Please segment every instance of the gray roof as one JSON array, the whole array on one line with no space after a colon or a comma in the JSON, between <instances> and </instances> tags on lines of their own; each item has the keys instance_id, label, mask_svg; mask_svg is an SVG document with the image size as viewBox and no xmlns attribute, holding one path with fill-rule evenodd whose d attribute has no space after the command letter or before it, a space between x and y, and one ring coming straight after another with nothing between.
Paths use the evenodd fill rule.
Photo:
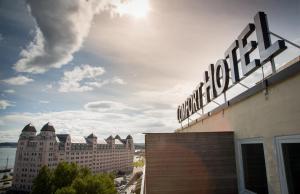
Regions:
<instances>
[{"instance_id":1,"label":"gray roof","mask_svg":"<svg viewBox=\"0 0 300 194\"><path fill-rule=\"evenodd\" d=\"M22 132L37 132L35 127L30 123L28 124L23 128Z\"/></svg>"},{"instance_id":2,"label":"gray roof","mask_svg":"<svg viewBox=\"0 0 300 194\"><path fill-rule=\"evenodd\" d=\"M65 143L67 139L67 137L70 135L68 134L58 134L56 135L59 141L60 142Z\"/></svg>"},{"instance_id":3,"label":"gray roof","mask_svg":"<svg viewBox=\"0 0 300 194\"><path fill-rule=\"evenodd\" d=\"M42 127L41 131L50 131L55 132L55 130L52 124L48 122L49 123L47 123Z\"/></svg>"},{"instance_id":4,"label":"gray roof","mask_svg":"<svg viewBox=\"0 0 300 194\"><path fill-rule=\"evenodd\" d=\"M97 138L97 136L96 136L92 133L88 136L86 137L89 138Z\"/></svg>"},{"instance_id":5,"label":"gray roof","mask_svg":"<svg viewBox=\"0 0 300 194\"><path fill-rule=\"evenodd\" d=\"M128 139L133 139L131 135L129 135L125 138Z\"/></svg>"}]
</instances>

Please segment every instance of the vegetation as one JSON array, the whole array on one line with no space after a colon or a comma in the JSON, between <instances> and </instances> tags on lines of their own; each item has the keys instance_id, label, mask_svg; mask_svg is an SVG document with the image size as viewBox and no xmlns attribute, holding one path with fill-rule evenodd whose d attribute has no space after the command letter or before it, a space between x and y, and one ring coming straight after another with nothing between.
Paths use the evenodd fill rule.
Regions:
<instances>
[{"instance_id":1,"label":"vegetation","mask_svg":"<svg viewBox=\"0 0 300 194\"><path fill-rule=\"evenodd\" d=\"M8 175L4 174L2 178L2 180L8 179Z\"/></svg>"},{"instance_id":2,"label":"vegetation","mask_svg":"<svg viewBox=\"0 0 300 194\"><path fill-rule=\"evenodd\" d=\"M144 161L145 160L141 159L135 162L133 162L133 166L136 167L143 167L144 165Z\"/></svg>"},{"instance_id":3,"label":"vegetation","mask_svg":"<svg viewBox=\"0 0 300 194\"><path fill-rule=\"evenodd\" d=\"M86 194L116 194L117 192L113 182L114 177L110 174L99 174L93 175L88 168L82 168L78 167L75 163L70 163L62 162L58 164L57 169L51 170L46 166L42 167L37 177L34 179L33 184L32 194Z\"/></svg>"}]
</instances>

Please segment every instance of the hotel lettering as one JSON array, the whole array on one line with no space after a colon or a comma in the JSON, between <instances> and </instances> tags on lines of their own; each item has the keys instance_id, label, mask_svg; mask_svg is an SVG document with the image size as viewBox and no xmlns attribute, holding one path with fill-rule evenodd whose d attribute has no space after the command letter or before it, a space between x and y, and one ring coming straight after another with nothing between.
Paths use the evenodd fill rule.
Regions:
<instances>
[{"instance_id":1,"label":"hotel lettering","mask_svg":"<svg viewBox=\"0 0 300 194\"><path fill-rule=\"evenodd\" d=\"M177 113L177 118L180 123L196 112L203 108L204 105L210 102L215 98L224 93L229 88L229 79L231 78L233 84L239 82L241 78L247 76L266 63L272 60L275 56L279 54L287 48L283 40L278 40L273 43L271 43L266 14L262 12L258 12L254 18L254 23L249 23L242 31L238 37L229 47L225 52L223 58L218 60L215 64L210 64L207 71L204 72L203 79L204 79L182 105L178 106ZM259 55L259 59L250 60L250 54L258 47ZM257 41L248 41L250 35L255 32L256 34ZM241 65L239 66L238 54L237 50L239 50L239 56ZM242 76L239 73L239 68L241 67Z\"/></svg>"}]
</instances>

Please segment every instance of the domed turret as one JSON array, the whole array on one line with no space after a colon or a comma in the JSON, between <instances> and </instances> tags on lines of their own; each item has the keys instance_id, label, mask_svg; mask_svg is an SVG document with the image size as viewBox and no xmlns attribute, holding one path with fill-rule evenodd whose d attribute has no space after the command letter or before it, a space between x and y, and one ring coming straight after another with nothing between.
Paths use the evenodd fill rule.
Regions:
<instances>
[{"instance_id":1,"label":"domed turret","mask_svg":"<svg viewBox=\"0 0 300 194\"><path fill-rule=\"evenodd\" d=\"M46 131L55 132L55 130L52 124L48 122L49 123L47 123L42 127L41 131Z\"/></svg>"},{"instance_id":2,"label":"domed turret","mask_svg":"<svg viewBox=\"0 0 300 194\"><path fill-rule=\"evenodd\" d=\"M32 132L36 133L37 132L35 127L30 123L28 124L23 128L22 132Z\"/></svg>"},{"instance_id":3,"label":"domed turret","mask_svg":"<svg viewBox=\"0 0 300 194\"><path fill-rule=\"evenodd\" d=\"M115 139L117 139L121 140L121 138L118 134L117 136L116 134Z\"/></svg>"},{"instance_id":4,"label":"domed turret","mask_svg":"<svg viewBox=\"0 0 300 194\"><path fill-rule=\"evenodd\" d=\"M128 139L133 139L131 135L129 135L125 138Z\"/></svg>"},{"instance_id":5,"label":"domed turret","mask_svg":"<svg viewBox=\"0 0 300 194\"><path fill-rule=\"evenodd\" d=\"M88 143L92 143L90 144L96 145L97 143L97 136L92 133L90 135L86 137L86 142Z\"/></svg>"},{"instance_id":6,"label":"domed turret","mask_svg":"<svg viewBox=\"0 0 300 194\"><path fill-rule=\"evenodd\" d=\"M96 136L92 133L88 136L86 137L90 139L91 138L97 138L97 136Z\"/></svg>"}]
</instances>

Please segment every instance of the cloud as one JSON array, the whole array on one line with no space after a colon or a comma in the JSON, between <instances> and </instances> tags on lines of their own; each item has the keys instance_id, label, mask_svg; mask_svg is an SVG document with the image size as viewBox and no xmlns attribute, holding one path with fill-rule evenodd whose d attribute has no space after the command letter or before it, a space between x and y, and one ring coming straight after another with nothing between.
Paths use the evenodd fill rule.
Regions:
<instances>
[{"instance_id":1,"label":"cloud","mask_svg":"<svg viewBox=\"0 0 300 194\"><path fill-rule=\"evenodd\" d=\"M184 101L192 92L195 87L196 89L196 84L192 84L188 82L186 82L186 83L174 85L174 86L167 89L161 90L163 89L151 90L142 90L137 92L133 94L137 99L142 99L145 103L155 105L153 106L159 107L163 107L176 109L178 105Z\"/></svg>"},{"instance_id":2,"label":"cloud","mask_svg":"<svg viewBox=\"0 0 300 194\"><path fill-rule=\"evenodd\" d=\"M59 91L62 92L80 92L91 91L95 89L95 88L99 88L105 85L110 84L118 84L122 85L126 84L124 80L118 77L115 77L111 79L99 80L99 77L105 73L105 71L103 67L98 67L92 66L88 64L83 64L85 65L78 66L76 67L72 70L64 72L64 75L62 79L59 83Z\"/></svg>"},{"instance_id":3,"label":"cloud","mask_svg":"<svg viewBox=\"0 0 300 194\"><path fill-rule=\"evenodd\" d=\"M118 77L114 77L111 81L112 83L116 83L121 85L125 85L126 83L124 80Z\"/></svg>"},{"instance_id":4,"label":"cloud","mask_svg":"<svg viewBox=\"0 0 300 194\"><path fill-rule=\"evenodd\" d=\"M30 78L20 75L19 76L13 77L3 80L1 80L8 84L13 85L24 85L30 82L33 82L34 80Z\"/></svg>"},{"instance_id":5,"label":"cloud","mask_svg":"<svg viewBox=\"0 0 300 194\"><path fill-rule=\"evenodd\" d=\"M4 110L5 109L10 106L14 106L10 101L4 100L0 100L0 109Z\"/></svg>"},{"instance_id":6,"label":"cloud","mask_svg":"<svg viewBox=\"0 0 300 194\"><path fill-rule=\"evenodd\" d=\"M15 90L11 89L8 89L3 91L6 93L15 93Z\"/></svg>"},{"instance_id":7,"label":"cloud","mask_svg":"<svg viewBox=\"0 0 300 194\"><path fill-rule=\"evenodd\" d=\"M47 84L46 87L48 89L52 89L53 87L53 85L51 84Z\"/></svg>"},{"instance_id":8,"label":"cloud","mask_svg":"<svg viewBox=\"0 0 300 194\"><path fill-rule=\"evenodd\" d=\"M47 71L51 68L58 68L72 61L74 53L79 50L88 34L95 14L99 13L102 10L109 10L112 12L117 9L118 6L124 3L123 0L56 0L47 1L33 0L28 0L27 2L30 14L32 15L36 23L35 37L33 41L29 43L27 47L22 50L20 54L20 58L14 65L14 69L19 72L39 73L43 73Z\"/></svg>"},{"instance_id":9,"label":"cloud","mask_svg":"<svg viewBox=\"0 0 300 194\"><path fill-rule=\"evenodd\" d=\"M0 42L4 39L2 34L0 34Z\"/></svg>"},{"instance_id":10,"label":"cloud","mask_svg":"<svg viewBox=\"0 0 300 194\"><path fill-rule=\"evenodd\" d=\"M52 123L56 129L56 133L70 133L72 137L79 137L85 136L93 132L100 138L105 138L111 134L114 135L118 134L122 137L126 137L130 133L133 137L135 142L143 142L144 140L141 134L145 132L171 132L175 129L176 123L174 120L170 120L170 114L164 116L166 117L157 118L149 113L144 114L143 112L133 117L129 111L121 113L101 112L97 112L85 110L76 110L74 111L64 111L40 113L30 113L26 112L20 113L14 113L2 116L0 118L6 125L1 127L0 134L0 141L7 141L8 139L16 141L23 127L29 122L33 123L38 130L48 121ZM6 137L4 136L11 133L11 137Z\"/></svg>"},{"instance_id":11,"label":"cloud","mask_svg":"<svg viewBox=\"0 0 300 194\"><path fill-rule=\"evenodd\" d=\"M42 100L40 100L39 103L42 104L46 104L50 103L50 101Z\"/></svg>"},{"instance_id":12,"label":"cloud","mask_svg":"<svg viewBox=\"0 0 300 194\"><path fill-rule=\"evenodd\" d=\"M84 105L85 110L89 111L102 112L115 112L115 111L119 112L123 110L131 111L133 110L137 110L137 109L123 104L123 103L111 101L93 101L95 102L90 102Z\"/></svg>"},{"instance_id":13,"label":"cloud","mask_svg":"<svg viewBox=\"0 0 300 194\"><path fill-rule=\"evenodd\" d=\"M14 64L14 69L19 72L42 73L51 68L59 68L73 59L73 53L79 50L84 39L88 34L92 19L95 12L93 6L95 2L79 0L57 0L51 1L27 0L30 12L34 19L37 25L35 38L20 54L21 58Z\"/></svg>"},{"instance_id":14,"label":"cloud","mask_svg":"<svg viewBox=\"0 0 300 194\"><path fill-rule=\"evenodd\" d=\"M83 64L85 65L78 66L73 69L74 70L64 72L64 76L62 79L59 83L60 86L59 89L60 92L80 92L89 91L93 90L93 85L95 88L95 83L98 83L96 82L88 82L87 84L83 85L82 86L80 82L87 79L91 80L95 80L97 78L101 75L105 73L105 72L104 68L100 67L95 67L87 64Z\"/></svg>"}]
</instances>

